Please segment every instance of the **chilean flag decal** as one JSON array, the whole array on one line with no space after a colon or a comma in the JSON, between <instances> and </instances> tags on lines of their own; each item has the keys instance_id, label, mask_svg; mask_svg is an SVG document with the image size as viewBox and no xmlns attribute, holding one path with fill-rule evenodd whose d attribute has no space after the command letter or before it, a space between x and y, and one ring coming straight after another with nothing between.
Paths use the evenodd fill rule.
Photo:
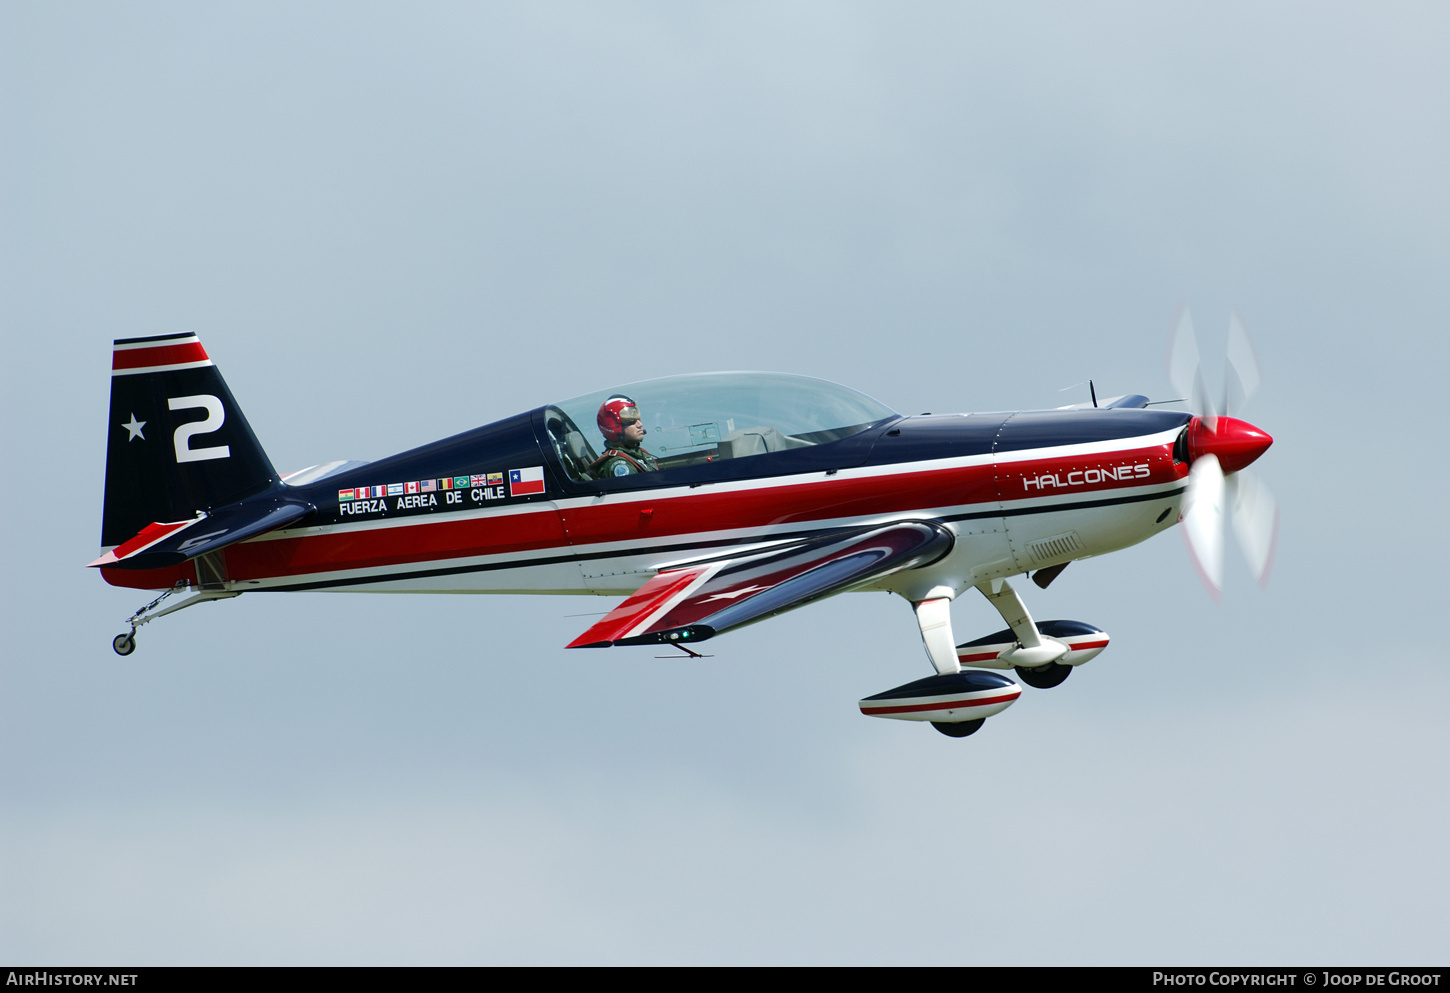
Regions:
<instances>
[{"instance_id":1,"label":"chilean flag decal","mask_svg":"<svg viewBox=\"0 0 1450 993\"><path fill-rule=\"evenodd\" d=\"M514 469L509 470L509 490L512 497L545 493L545 486L542 465L530 468Z\"/></svg>"}]
</instances>

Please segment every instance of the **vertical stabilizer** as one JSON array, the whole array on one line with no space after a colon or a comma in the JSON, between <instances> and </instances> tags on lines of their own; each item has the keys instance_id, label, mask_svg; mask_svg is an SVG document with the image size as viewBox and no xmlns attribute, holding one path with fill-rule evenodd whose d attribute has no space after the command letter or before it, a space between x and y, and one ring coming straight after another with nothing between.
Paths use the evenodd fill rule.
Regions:
<instances>
[{"instance_id":1,"label":"vertical stabilizer","mask_svg":"<svg viewBox=\"0 0 1450 993\"><path fill-rule=\"evenodd\" d=\"M280 480L217 369L194 333L185 333L114 341L102 534L102 548L114 548L152 523L182 521L281 484Z\"/></svg>"}]
</instances>

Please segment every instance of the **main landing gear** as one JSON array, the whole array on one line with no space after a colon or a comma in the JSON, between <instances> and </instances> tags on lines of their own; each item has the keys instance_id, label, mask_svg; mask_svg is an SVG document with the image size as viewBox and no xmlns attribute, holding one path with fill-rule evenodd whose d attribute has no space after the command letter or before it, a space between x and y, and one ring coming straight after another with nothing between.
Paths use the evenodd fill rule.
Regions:
<instances>
[{"instance_id":1,"label":"main landing gear","mask_svg":"<svg viewBox=\"0 0 1450 993\"><path fill-rule=\"evenodd\" d=\"M1043 690L1062 685L1076 666L1092 659L1108 645L1107 633L1089 623L1067 620L1034 621L1022 600L1005 580L994 580L977 587L1010 626L1005 630L961 644L954 644L948 607L954 591L947 587L934 587L921 599L912 601L925 650L937 674L863 699L858 706L868 716L928 722L942 735L961 739L977 733L986 718L1002 711L1020 696L1023 688L1000 670L1013 670L1023 685Z\"/></svg>"},{"instance_id":2,"label":"main landing gear","mask_svg":"<svg viewBox=\"0 0 1450 993\"><path fill-rule=\"evenodd\" d=\"M1092 659L1106 647L1109 641L1105 632L1091 624L1070 620L1051 620L1035 623L1020 598L1005 580L977 587L1010 625L1008 629L956 646L957 657L963 665L977 665L995 668L1012 668L1023 683L1037 689L1048 689L1061 685L1076 667Z\"/></svg>"},{"instance_id":3,"label":"main landing gear","mask_svg":"<svg viewBox=\"0 0 1450 993\"><path fill-rule=\"evenodd\" d=\"M1047 689L1055 687L1064 682L1073 671L1073 666L1054 662L1035 667L1017 666L1013 669L1019 678L1028 685L1038 689Z\"/></svg>"},{"instance_id":4,"label":"main landing gear","mask_svg":"<svg viewBox=\"0 0 1450 993\"><path fill-rule=\"evenodd\" d=\"M931 723L940 733L953 738L964 738L978 731L986 719L1010 706L1021 694L1021 688L1005 674L977 669L968 669L950 673L941 673L905 684L861 700L858 705L863 715Z\"/></svg>"},{"instance_id":5,"label":"main landing gear","mask_svg":"<svg viewBox=\"0 0 1450 993\"><path fill-rule=\"evenodd\" d=\"M126 657L136 650L136 630L141 625L194 604L240 596L242 591L230 591L216 588L199 590L189 598L160 610L154 609L164 600L174 594L189 588L184 582L166 591L128 618L129 631L115 636L111 646L118 656Z\"/></svg>"},{"instance_id":6,"label":"main landing gear","mask_svg":"<svg viewBox=\"0 0 1450 993\"><path fill-rule=\"evenodd\" d=\"M944 735L955 738L963 738L971 735L978 731L985 722L985 718L954 723L940 722L932 722L932 726L938 731Z\"/></svg>"}]
</instances>

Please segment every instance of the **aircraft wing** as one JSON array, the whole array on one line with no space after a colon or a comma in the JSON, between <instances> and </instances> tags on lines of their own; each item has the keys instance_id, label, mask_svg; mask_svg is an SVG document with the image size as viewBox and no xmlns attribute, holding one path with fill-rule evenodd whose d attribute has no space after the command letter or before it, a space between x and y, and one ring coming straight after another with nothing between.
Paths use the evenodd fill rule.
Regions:
<instances>
[{"instance_id":1,"label":"aircraft wing","mask_svg":"<svg viewBox=\"0 0 1450 993\"><path fill-rule=\"evenodd\" d=\"M151 523L135 536L90 563L92 567L104 566L131 569L148 569L176 565L195 557L284 526L316 510L311 504L303 501L259 500L203 513L188 521Z\"/></svg>"},{"instance_id":2,"label":"aircraft wing","mask_svg":"<svg viewBox=\"0 0 1450 993\"><path fill-rule=\"evenodd\" d=\"M662 570L611 612L569 644L568 648L695 642L871 582L895 572L931 564L946 554L953 544L952 533L936 523L913 521L813 538L796 544Z\"/></svg>"}]
</instances>

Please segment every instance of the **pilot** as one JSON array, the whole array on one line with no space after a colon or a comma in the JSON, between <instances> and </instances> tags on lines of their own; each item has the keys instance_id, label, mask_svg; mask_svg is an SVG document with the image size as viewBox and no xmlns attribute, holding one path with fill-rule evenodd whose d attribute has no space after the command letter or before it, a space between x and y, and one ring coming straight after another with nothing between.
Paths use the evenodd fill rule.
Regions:
<instances>
[{"instance_id":1,"label":"pilot","mask_svg":"<svg viewBox=\"0 0 1450 993\"><path fill-rule=\"evenodd\" d=\"M590 472L599 479L658 470L659 462L640 445L646 433L638 407L630 397L614 394L599 407L596 421L608 447L602 456L590 466Z\"/></svg>"}]
</instances>

